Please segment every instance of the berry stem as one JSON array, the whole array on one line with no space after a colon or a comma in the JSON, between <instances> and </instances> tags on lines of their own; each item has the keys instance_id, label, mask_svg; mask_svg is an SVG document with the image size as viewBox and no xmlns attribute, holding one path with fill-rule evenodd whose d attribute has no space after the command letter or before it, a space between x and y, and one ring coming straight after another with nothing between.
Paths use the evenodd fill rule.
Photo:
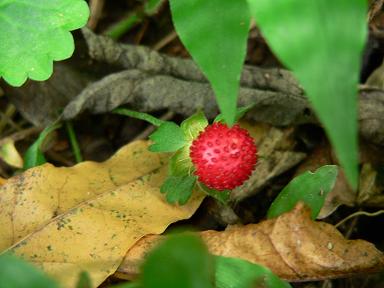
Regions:
<instances>
[{"instance_id":1,"label":"berry stem","mask_svg":"<svg viewBox=\"0 0 384 288\"><path fill-rule=\"evenodd\" d=\"M147 113L139 112L124 108L117 108L112 111L113 113L122 115L127 116L148 122L153 125L155 126L159 126L165 122L166 122L151 115Z\"/></svg>"}]
</instances>

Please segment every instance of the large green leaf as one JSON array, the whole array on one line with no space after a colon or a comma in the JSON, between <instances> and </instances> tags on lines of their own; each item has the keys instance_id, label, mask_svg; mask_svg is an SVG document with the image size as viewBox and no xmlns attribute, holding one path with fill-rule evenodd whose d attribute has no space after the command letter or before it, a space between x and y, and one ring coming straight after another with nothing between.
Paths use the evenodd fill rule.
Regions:
<instances>
[{"instance_id":1,"label":"large green leaf","mask_svg":"<svg viewBox=\"0 0 384 288\"><path fill-rule=\"evenodd\" d=\"M270 46L284 64L292 70L304 88L319 118L324 125L341 163L348 179L353 187L357 187L358 172L357 161L358 150L357 137L357 87L361 54L367 33L366 22L366 0L318 0L314 1L306 0L248 0L251 7L251 12Z\"/></svg>"},{"instance_id":2,"label":"large green leaf","mask_svg":"<svg viewBox=\"0 0 384 288\"><path fill-rule=\"evenodd\" d=\"M53 60L62 60L70 57L74 50L74 42L70 31L84 26L88 18L89 10L85 1L81 0L0 0L0 77L2 77L10 84L14 86L19 86L23 84L28 77L34 80L46 80L52 73L52 64Z\"/></svg>"},{"instance_id":3,"label":"large green leaf","mask_svg":"<svg viewBox=\"0 0 384 288\"><path fill-rule=\"evenodd\" d=\"M293 209L298 202L303 202L311 208L311 215L312 219L316 219L325 201L325 199L329 192L333 189L338 175L338 168L334 165L326 165L319 168L313 173L308 171L296 177L284 188L273 202L270 207L267 214L268 218L278 217L280 215Z\"/></svg>"},{"instance_id":4,"label":"large green leaf","mask_svg":"<svg viewBox=\"0 0 384 288\"><path fill-rule=\"evenodd\" d=\"M211 255L209 255L207 249L201 239L190 235L172 235L162 243L153 251L149 254L146 261L143 266L141 280L144 287L149 288L200 288L212 288L214 266Z\"/></svg>"},{"instance_id":5,"label":"large green leaf","mask_svg":"<svg viewBox=\"0 0 384 288\"><path fill-rule=\"evenodd\" d=\"M40 271L30 264L19 259L11 255L5 254L0 256L0 288L58 288L59 286L53 280L49 278Z\"/></svg>"},{"instance_id":6,"label":"large green leaf","mask_svg":"<svg viewBox=\"0 0 384 288\"><path fill-rule=\"evenodd\" d=\"M170 0L173 21L177 32L181 40L190 53L192 57L209 80L216 95L217 101L226 122L230 125L235 122L236 105L239 87L239 81L246 50L246 45L250 19L249 10L246 0Z\"/></svg>"}]
</instances>

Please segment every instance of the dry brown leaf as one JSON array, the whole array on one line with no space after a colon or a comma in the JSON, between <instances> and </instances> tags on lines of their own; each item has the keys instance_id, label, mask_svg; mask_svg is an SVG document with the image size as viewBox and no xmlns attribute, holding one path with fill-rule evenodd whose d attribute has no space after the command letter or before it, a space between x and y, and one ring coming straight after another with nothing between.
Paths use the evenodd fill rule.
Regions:
<instances>
[{"instance_id":1,"label":"dry brown leaf","mask_svg":"<svg viewBox=\"0 0 384 288\"><path fill-rule=\"evenodd\" d=\"M189 218L202 202L203 195L197 194L184 206L172 206L166 203L159 190L167 172L167 156L149 152L147 142L139 141L124 147L109 160L103 163L84 162L71 168L56 168L48 164L32 169L16 177L9 179L7 183L0 188L0 244L2 249L6 249L41 267L60 282L63 287L74 287L79 273L84 270L89 272L94 286L98 286L105 278L114 273L129 248L144 235L162 233L169 224L179 220Z\"/></svg>"},{"instance_id":2,"label":"dry brown leaf","mask_svg":"<svg viewBox=\"0 0 384 288\"><path fill-rule=\"evenodd\" d=\"M315 222L310 219L310 210L302 204L298 204L294 210L275 219L266 220L258 224L251 224L244 226L232 226L223 232L211 231L199 232L212 254L230 257L238 257L249 261L267 266L280 277L289 281L301 281L326 279L346 276L358 273L365 273L378 271L384 269L384 255L370 243L362 240L348 240L332 225L322 222ZM164 236L154 236L150 235L140 240L134 247L130 249L116 275L128 279L133 278L138 272L138 266L147 252Z\"/></svg>"}]
</instances>

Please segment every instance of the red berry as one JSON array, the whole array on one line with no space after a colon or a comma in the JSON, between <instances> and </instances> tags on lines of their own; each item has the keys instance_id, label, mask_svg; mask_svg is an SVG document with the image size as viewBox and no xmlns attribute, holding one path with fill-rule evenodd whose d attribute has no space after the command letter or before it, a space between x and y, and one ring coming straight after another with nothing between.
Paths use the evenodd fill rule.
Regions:
<instances>
[{"instance_id":1,"label":"red berry","mask_svg":"<svg viewBox=\"0 0 384 288\"><path fill-rule=\"evenodd\" d=\"M247 130L243 129L237 124L230 128L227 125L219 123L215 123L206 127L193 142L190 149L190 157L196 169L195 173L198 177L198 180L210 188L218 190L231 190L242 184L249 178L256 164L257 158L257 150L253 139L249 134Z\"/></svg>"}]
</instances>

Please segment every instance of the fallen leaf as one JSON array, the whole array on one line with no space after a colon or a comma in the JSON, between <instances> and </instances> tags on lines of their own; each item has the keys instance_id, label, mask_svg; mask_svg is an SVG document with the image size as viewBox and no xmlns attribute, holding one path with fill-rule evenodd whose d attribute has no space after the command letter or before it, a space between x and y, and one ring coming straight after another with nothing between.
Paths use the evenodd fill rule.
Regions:
<instances>
[{"instance_id":1,"label":"fallen leaf","mask_svg":"<svg viewBox=\"0 0 384 288\"><path fill-rule=\"evenodd\" d=\"M332 225L322 222L315 222L310 219L310 209L299 203L293 210L274 219L264 221L258 224L251 224L243 226L231 226L224 231L206 231L199 233L207 245L210 252L215 255L240 258L253 263L264 265L281 278L290 281L304 281L326 279L342 277L358 273L366 273L379 271L384 269L384 255L370 243L363 240L348 240ZM127 254L116 275L128 279L135 277L138 272L138 266L148 251L158 243L163 236L149 235L140 240Z\"/></svg>"},{"instance_id":2,"label":"fallen leaf","mask_svg":"<svg viewBox=\"0 0 384 288\"><path fill-rule=\"evenodd\" d=\"M60 282L63 287L75 287L77 278L81 271L88 271L92 282L95 288L115 271L129 248L144 235L162 233L169 224L179 220L189 218L199 206L204 196L195 193L186 206L173 206L168 204L160 192L160 187L166 176L168 155L148 152L148 141L138 141L124 147L110 159L103 163L85 162L70 168L57 168L47 164L31 169L20 175L12 178L0 189L0 247L37 265Z\"/></svg>"},{"instance_id":3,"label":"fallen leaf","mask_svg":"<svg viewBox=\"0 0 384 288\"><path fill-rule=\"evenodd\" d=\"M15 143L12 139L8 138L9 139L2 139L3 143L0 147L0 159L1 159L9 165L18 168L22 168L23 166L23 160L16 148Z\"/></svg>"}]
</instances>

